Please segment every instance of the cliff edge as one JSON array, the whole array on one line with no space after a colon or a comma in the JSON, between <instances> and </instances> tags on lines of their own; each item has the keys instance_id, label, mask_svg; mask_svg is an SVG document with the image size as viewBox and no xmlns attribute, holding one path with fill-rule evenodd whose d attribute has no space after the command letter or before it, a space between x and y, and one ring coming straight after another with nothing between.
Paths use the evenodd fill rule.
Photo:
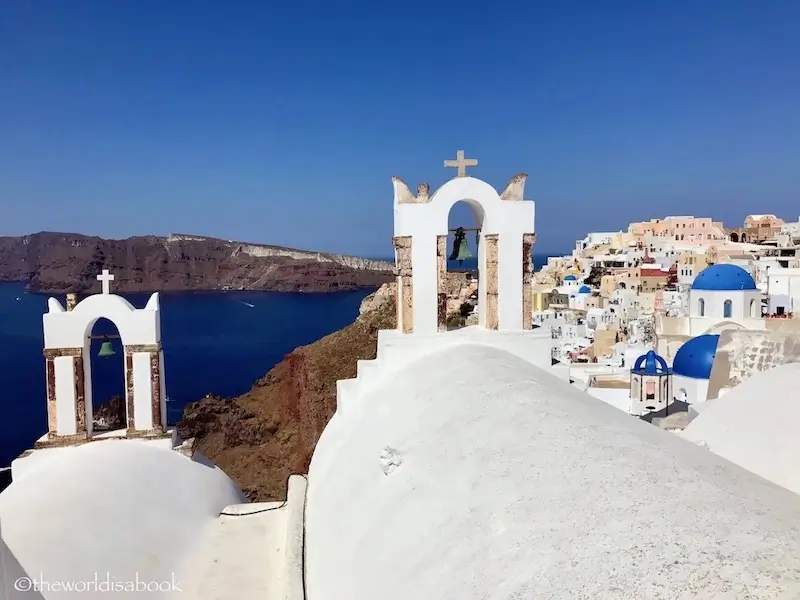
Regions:
<instances>
[{"instance_id":1,"label":"cliff edge","mask_svg":"<svg viewBox=\"0 0 800 600\"><path fill-rule=\"evenodd\" d=\"M87 293L99 291L101 286L95 277L105 268L115 275L113 290L120 292L244 290L291 292L340 291L379 286L392 280L393 263L342 255L247 243L176 233L167 237L147 236L113 240L75 234L43 232L20 237L0 237L0 281L26 283L31 292L64 293L68 292Z\"/></svg>"},{"instance_id":2,"label":"cliff edge","mask_svg":"<svg viewBox=\"0 0 800 600\"><path fill-rule=\"evenodd\" d=\"M336 380L356 377L357 359L375 359L378 330L394 328L396 324L394 285L384 285L362 302L360 316L352 324L309 345L297 348L259 380L248 393L230 400L212 396L187 406L177 430L184 439L195 438L194 446L226 472L252 501L285 500L288 475L307 472L310 460L319 437L336 409Z\"/></svg>"}]
</instances>

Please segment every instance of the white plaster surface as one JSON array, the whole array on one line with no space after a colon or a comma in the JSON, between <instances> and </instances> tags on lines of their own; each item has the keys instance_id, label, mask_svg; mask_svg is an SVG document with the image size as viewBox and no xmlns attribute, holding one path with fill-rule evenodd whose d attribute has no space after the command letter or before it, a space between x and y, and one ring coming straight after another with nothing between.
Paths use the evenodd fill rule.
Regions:
<instances>
[{"instance_id":1,"label":"white plaster surface","mask_svg":"<svg viewBox=\"0 0 800 600\"><path fill-rule=\"evenodd\" d=\"M130 597L124 593L71 593L47 591L38 596L16 592L12 584L19 576L43 577L49 581L83 581L108 575L114 580L169 581L173 578L189 586L209 565L191 559L198 553L198 546L216 526L220 511L226 506L246 501L235 485L220 469L193 461L176 452L129 440L111 440L86 444L53 455L0 494L0 516L6 564L5 582L9 599L47 598ZM147 597L177 596L152 592Z\"/></svg>"},{"instance_id":2,"label":"white plaster surface","mask_svg":"<svg viewBox=\"0 0 800 600\"><path fill-rule=\"evenodd\" d=\"M800 403L797 399L796 390L800 389L800 364L792 363L757 373L712 402L692 420L682 433L682 437L695 442L702 441L714 453L800 495L800 435L797 430L800 419Z\"/></svg>"},{"instance_id":3,"label":"white plaster surface","mask_svg":"<svg viewBox=\"0 0 800 600\"><path fill-rule=\"evenodd\" d=\"M270 502L225 507L224 513L235 513L222 515L206 533L204 538L198 545L198 551L194 556L196 578L188 582L184 590L187 597L197 600L275 600L284 598L285 574L282 536L285 532L287 512L280 502Z\"/></svg>"},{"instance_id":4,"label":"white plaster surface","mask_svg":"<svg viewBox=\"0 0 800 600\"><path fill-rule=\"evenodd\" d=\"M729 600L800 597L800 498L684 440L605 405L521 359L494 348L466 345L429 355L391 377L363 397L351 434L336 445L318 446L311 464L306 512L306 588L308 600L407 600L411 598L446 600L569 599L611 598L618 600L711 598Z\"/></svg>"},{"instance_id":5,"label":"white plaster surface","mask_svg":"<svg viewBox=\"0 0 800 600\"><path fill-rule=\"evenodd\" d=\"M586 391L589 395L629 415L631 407L630 389L589 387Z\"/></svg>"},{"instance_id":6,"label":"white plaster surface","mask_svg":"<svg viewBox=\"0 0 800 600\"><path fill-rule=\"evenodd\" d=\"M57 431L59 435L74 435L77 430L77 423L75 417L76 412L75 383L75 362L73 357L59 357L54 359L53 363L55 379L55 389L57 401L56 406Z\"/></svg>"},{"instance_id":7,"label":"white plaster surface","mask_svg":"<svg viewBox=\"0 0 800 600\"><path fill-rule=\"evenodd\" d=\"M673 375L673 380L672 385L674 398L689 404L697 404L705 402L708 398L709 380L705 379L687 377L680 375Z\"/></svg>"},{"instance_id":8,"label":"white plaster surface","mask_svg":"<svg viewBox=\"0 0 800 600\"><path fill-rule=\"evenodd\" d=\"M11 464L13 481L18 481L30 473L34 472L51 459L60 455L65 455L62 460L66 460L82 447L81 445L68 445L31 449L25 454L13 460ZM128 438L129 443L143 444L159 450L172 450L177 445L176 430L172 429L167 432L173 435L168 437L148 438ZM104 432L94 436L98 440L91 443L99 443L100 439L104 443L108 438L123 437L127 434L125 429L116 431ZM37 441L46 442L48 438L46 433Z\"/></svg>"},{"instance_id":9,"label":"white plaster surface","mask_svg":"<svg viewBox=\"0 0 800 600\"><path fill-rule=\"evenodd\" d=\"M152 402L152 395L150 353L137 352L132 355L134 394L135 407L134 412L134 427L138 430L145 430L152 429L154 425Z\"/></svg>"},{"instance_id":10,"label":"white plaster surface","mask_svg":"<svg viewBox=\"0 0 800 600\"><path fill-rule=\"evenodd\" d=\"M119 332L124 345L152 345L160 342L160 311L158 294L154 292L144 309L137 309L122 297L112 294L97 294L89 296L78 303L72 311L68 311L54 298L48 298L48 311L43 317L45 349L85 347L94 323L101 318L105 318L113 322Z\"/></svg>"}]
</instances>

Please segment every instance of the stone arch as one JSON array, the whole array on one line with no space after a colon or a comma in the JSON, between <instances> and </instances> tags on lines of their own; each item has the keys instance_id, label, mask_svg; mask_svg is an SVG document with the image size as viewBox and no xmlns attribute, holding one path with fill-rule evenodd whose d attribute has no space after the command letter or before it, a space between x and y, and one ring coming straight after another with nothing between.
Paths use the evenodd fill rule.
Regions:
<instances>
[{"instance_id":1,"label":"stone arch","mask_svg":"<svg viewBox=\"0 0 800 600\"><path fill-rule=\"evenodd\" d=\"M745 243L746 243L748 238L746 233L742 233L740 237L740 242Z\"/></svg>"},{"instance_id":2,"label":"stone arch","mask_svg":"<svg viewBox=\"0 0 800 600\"><path fill-rule=\"evenodd\" d=\"M475 227L479 230L477 240L474 231L466 232L466 242L475 252L478 274L478 298L477 305L479 325L485 325L486 319L486 275L487 275L485 246L483 232L486 215L481 204L471 199L465 199L456 202L451 205L447 218L449 222L454 210L460 204L467 206L472 215ZM438 292L437 319L440 330L447 329L445 322L447 318L447 303L449 295L448 282L448 260L450 252L448 245L450 230L449 224L447 235L437 237L437 267L441 267L443 257L443 269L437 273L438 281Z\"/></svg>"},{"instance_id":3,"label":"stone arch","mask_svg":"<svg viewBox=\"0 0 800 600\"><path fill-rule=\"evenodd\" d=\"M713 325L706 330L702 335L709 334L718 334L724 331L733 330L731 331L745 330L746 328L742 325L733 321L722 321Z\"/></svg>"},{"instance_id":4,"label":"stone arch","mask_svg":"<svg viewBox=\"0 0 800 600\"><path fill-rule=\"evenodd\" d=\"M730 235L730 240L733 242L737 242L739 241L739 237L738 233L734 232L733 231Z\"/></svg>"},{"instance_id":5,"label":"stone arch","mask_svg":"<svg viewBox=\"0 0 800 600\"><path fill-rule=\"evenodd\" d=\"M464 202L483 215L478 255L481 276L479 282L479 322L485 329L532 329L532 247L535 241L533 203L523 200L525 174L514 176L501 195L486 182L470 177L457 177L447 182L430 197L427 184L421 184L416 195L398 178L393 178L395 215L395 243L398 281L398 326L406 333L433 333L445 329L446 303L442 303L442 294L446 298L446 271L448 219L452 207L459 202Z\"/></svg>"},{"instance_id":6,"label":"stone arch","mask_svg":"<svg viewBox=\"0 0 800 600\"><path fill-rule=\"evenodd\" d=\"M89 296L75 305L68 300L67 310L54 298L48 299L48 311L43 317L47 384L48 416L48 441L89 440L92 435L91 331L99 319L106 319L117 328L124 351L125 397L128 436L162 434L166 429L166 400L163 373L163 353L160 335L160 311L158 294L153 294L144 309L137 309L122 297L108 293Z\"/></svg>"},{"instance_id":7,"label":"stone arch","mask_svg":"<svg viewBox=\"0 0 800 600\"><path fill-rule=\"evenodd\" d=\"M126 362L127 354L124 350L126 346L124 337L118 320L101 315L91 318L86 326L82 356L83 368L84 401L83 420L77 414L79 421L78 431L85 430L87 437L91 438L94 433L94 423L95 409L98 404L95 398L95 383L94 362L95 358L92 353L92 337L95 327L99 322L104 320L115 328L119 336L119 340L123 349L122 364L123 396L125 408L125 429L133 429L134 408L131 404L134 396L128 393L129 389L129 371Z\"/></svg>"}]
</instances>

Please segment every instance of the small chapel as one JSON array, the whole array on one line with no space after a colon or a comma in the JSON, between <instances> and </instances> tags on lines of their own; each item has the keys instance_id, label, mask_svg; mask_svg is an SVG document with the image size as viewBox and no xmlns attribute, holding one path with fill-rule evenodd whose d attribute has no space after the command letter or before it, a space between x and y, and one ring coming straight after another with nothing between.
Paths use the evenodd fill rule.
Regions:
<instances>
[{"instance_id":1,"label":"small chapel","mask_svg":"<svg viewBox=\"0 0 800 600\"><path fill-rule=\"evenodd\" d=\"M337 382L337 408L316 446L308 471L290 477L284 502L247 503L230 478L179 439L166 425L158 295L140 310L105 289L68 309L52 299L44 319L49 429L34 449L14 462L13 484L0 494L1 598L63 598L50 587L20 592L19 581L80 581L143 582L155 596L239 600L508 600L526 598L627 600L692 598L735 599L800 598L800 496L697 445L594 399L550 370L550 333L532 328L531 314L535 203L525 197L526 174L515 175L500 189L465 172L478 163L458 152L456 175L433 192L424 182L414 192L401 178L392 177L397 290L397 327L378 334L376 359L358 362L357 377ZM96 436L87 425L92 403L83 383L87 372L86 337L94 318L113 319L119 329L126 356L128 427L110 438ZM479 317L476 325L447 330L444 282L449 211L463 200L479 214ZM646 407L670 394L670 369L654 354L634 363L640 400ZM95 587L67 597L117 597L136 593Z\"/></svg>"}]
</instances>

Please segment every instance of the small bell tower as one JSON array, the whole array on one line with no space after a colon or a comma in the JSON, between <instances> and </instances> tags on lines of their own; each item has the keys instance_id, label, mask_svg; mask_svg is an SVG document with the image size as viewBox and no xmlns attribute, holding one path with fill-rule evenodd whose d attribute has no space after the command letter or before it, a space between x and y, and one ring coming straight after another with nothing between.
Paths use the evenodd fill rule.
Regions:
<instances>
[{"instance_id":1,"label":"small bell tower","mask_svg":"<svg viewBox=\"0 0 800 600\"><path fill-rule=\"evenodd\" d=\"M666 411L672 399L672 372L664 359L652 350L639 357L631 370L630 391L630 415L641 416L653 412Z\"/></svg>"},{"instance_id":2,"label":"small bell tower","mask_svg":"<svg viewBox=\"0 0 800 600\"><path fill-rule=\"evenodd\" d=\"M393 177L394 195L394 238L397 284L398 330L403 333L428 335L447 332L448 260L463 261L477 257L478 283L478 327L489 330L516 331L532 330L532 286L535 203L524 198L525 173L514 176L500 192L485 181L467 175L466 168L478 165L478 160L464 158L464 151L458 151L456 160L445 161L445 167L457 167L457 174L431 195L428 184L421 184L416 195L400 178ZM457 202L465 202L481 219L477 230L458 228L454 231L448 228L450 210ZM476 232L476 255L470 249L466 239L471 230ZM450 232L456 233L452 252L447 253L447 239Z\"/></svg>"}]
</instances>

